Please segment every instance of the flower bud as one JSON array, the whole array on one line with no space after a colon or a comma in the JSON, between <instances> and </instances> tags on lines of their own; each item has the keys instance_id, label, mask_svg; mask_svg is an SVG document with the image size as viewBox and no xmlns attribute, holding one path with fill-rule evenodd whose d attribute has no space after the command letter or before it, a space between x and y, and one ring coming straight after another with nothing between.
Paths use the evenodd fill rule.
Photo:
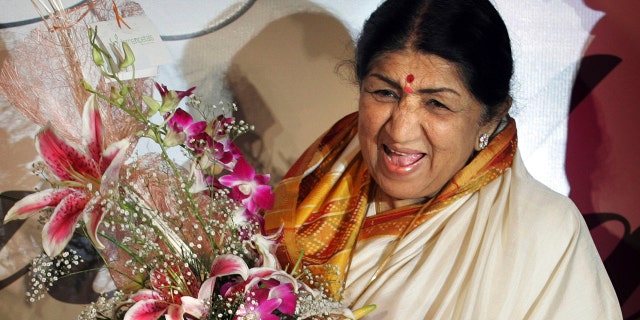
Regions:
<instances>
[{"instance_id":1,"label":"flower bud","mask_svg":"<svg viewBox=\"0 0 640 320\"><path fill-rule=\"evenodd\" d=\"M114 104L119 105L119 106L124 104L125 100L125 99L115 87L111 87L110 94L110 98Z\"/></svg>"},{"instance_id":2,"label":"flower bud","mask_svg":"<svg viewBox=\"0 0 640 320\"><path fill-rule=\"evenodd\" d=\"M128 43L124 41L122 42L122 46L124 53L124 60L120 63L119 67L122 71L132 65L135 61L135 56L131 48L128 44Z\"/></svg>"},{"instance_id":3,"label":"flower bud","mask_svg":"<svg viewBox=\"0 0 640 320\"><path fill-rule=\"evenodd\" d=\"M142 98L145 103L149 108L148 112L148 116L152 116L153 115L159 111L161 106L160 105L156 100L149 96L143 95Z\"/></svg>"},{"instance_id":4,"label":"flower bud","mask_svg":"<svg viewBox=\"0 0 640 320\"><path fill-rule=\"evenodd\" d=\"M94 92L95 91L92 85L87 82L83 80L82 83L83 88L88 91L90 92Z\"/></svg>"},{"instance_id":5,"label":"flower bud","mask_svg":"<svg viewBox=\"0 0 640 320\"><path fill-rule=\"evenodd\" d=\"M92 54L93 60L96 65L101 67L102 66L103 66L105 61L104 60L102 54L97 48L93 47Z\"/></svg>"}]
</instances>

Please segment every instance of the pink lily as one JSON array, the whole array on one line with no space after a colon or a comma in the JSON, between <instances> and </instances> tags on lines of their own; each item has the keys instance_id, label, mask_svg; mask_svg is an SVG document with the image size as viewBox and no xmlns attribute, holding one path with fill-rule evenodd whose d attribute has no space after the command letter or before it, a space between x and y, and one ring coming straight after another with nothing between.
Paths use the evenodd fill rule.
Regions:
<instances>
[{"instance_id":1,"label":"pink lily","mask_svg":"<svg viewBox=\"0 0 640 320\"><path fill-rule=\"evenodd\" d=\"M97 236L97 230L104 214L98 202L102 199L96 193L105 191L117 177L130 143L127 139L117 142L104 149L103 144L101 119L98 111L96 98L92 95L85 104L83 114L83 150L78 150L56 135L52 128L48 125L36 136L36 147L43 160L60 182L58 187L41 191L30 195L20 200L6 213L5 222L17 219L25 219L45 208L54 207L53 214L44 227L42 235L44 251L51 257L59 255L72 237L75 227L81 216L90 238L98 249L104 248Z\"/></svg>"},{"instance_id":2,"label":"pink lily","mask_svg":"<svg viewBox=\"0 0 640 320\"><path fill-rule=\"evenodd\" d=\"M264 267L269 268L278 269L279 267L276 256L276 249L280 232L270 236L265 236L259 233L252 235L251 240L255 249L259 253L260 259L260 264Z\"/></svg>"},{"instance_id":3,"label":"pink lily","mask_svg":"<svg viewBox=\"0 0 640 320\"><path fill-rule=\"evenodd\" d=\"M184 319L184 311L180 305L174 304L163 300L161 294L149 289L142 289L130 297L136 302L126 313L123 320L156 320L164 315L166 320L180 320Z\"/></svg>"},{"instance_id":4,"label":"pink lily","mask_svg":"<svg viewBox=\"0 0 640 320\"><path fill-rule=\"evenodd\" d=\"M183 320L184 315L187 314L198 319L205 317L207 313L205 301L210 300L213 294L217 278L230 275L239 275L244 281L248 276L249 270L243 259L234 255L221 255L214 259L210 273L210 277L200 285L190 268L186 267L180 268L173 264L169 270L155 271L150 274L152 289L143 289L134 294L132 298L135 302L125 315L124 320L156 320L163 316L168 320ZM193 296L197 290L197 297Z\"/></svg>"},{"instance_id":5,"label":"pink lily","mask_svg":"<svg viewBox=\"0 0 640 320\"><path fill-rule=\"evenodd\" d=\"M198 296L200 300L210 299L218 277L232 275L236 275L240 278L221 285L221 293L224 297L235 297L235 293L242 293L246 298L246 304L237 310L236 319L253 318L258 319L280 319L272 312L278 310L283 313L294 315L296 306L296 280L284 271L267 268L249 268L243 259L234 255L220 255L214 260L211 272L211 277L204 282Z\"/></svg>"},{"instance_id":6,"label":"pink lily","mask_svg":"<svg viewBox=\"0 0 640 320\"><path fill-rule=\"evenodd\" d=\"M244 158L239 158L231 174L219 177L219 182L223 185L232 188L231 195L232 198L241 202L247 209L250 213L255 213L260 209L269 209L273 206L274 196L268 183L270 178L268 174L256 174L254 168L249 165Z\"/></svg>"},{"instance_id":7,"label":"pink lily","mask_svg":"<svg viewBox=\"0 0 640 320\"><path fill-rule=\"evenodd\" d=\"M163 300L162 296L150 289L143 289L131 296L135 302L133 306L125 313L124 320L155 320L160 319L163 315L165 320L185 320L185 314L191 315L189 318L201 319L206 316L206 307L202 301L188 296L182 296L179 303L173 303Z\"/></svg>"},{"instance_id":8,"label":"pink lily","mask_svg":"<svg viewBox=\"0 0 640 320\"><path fill-rule=\"evenodd\" d=\"M241 258L235 255L225 254L216 257L213 262L210 274L210 278L204 281L198 294L198 299L203 300L210 299L214 292L214 288L216 285L216 281L218 277L233 275L238 275L245 281L249 275L249 269L245 261Z\"/></svg>"},{"instance_id":9,"label":"pink lily","mask_svg":"<svg viewBox=\"0 0 640 320\"><path fill-rule=\"evenodd\" d=\"M200 288L200 283L192 271L189 267L181 267L176 264L172 264L165 270L153 270L150 275L150 280L152 289L143 289L137 292L131 297L135 302L133 306L125 313L124 320L156 320L163 316L168 320L183 320L186 313L192 318L200 319L206 316L207 310L204 301L193 297Z\"/></svg>"}]
</instances>

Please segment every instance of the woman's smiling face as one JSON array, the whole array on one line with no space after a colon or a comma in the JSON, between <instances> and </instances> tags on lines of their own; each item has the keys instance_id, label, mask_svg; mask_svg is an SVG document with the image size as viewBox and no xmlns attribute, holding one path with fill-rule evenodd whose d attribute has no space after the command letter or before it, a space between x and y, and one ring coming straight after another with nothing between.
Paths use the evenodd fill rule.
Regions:
<instances>
[{"instance_id":1,"label":"woman's smiling face","mask_svg":"<svg viewBox=\"0 0 640 320\"><path fill-rule=\"evenodd\" d=\"M359 138L363 157L369 168L373 178L384 192L394 200L408 200L434 196L468 161L478 145L479 137L484 133L491 134L496 123L482 124L483 107L466 88L455 65L440 57L408 51L398 51L383 55L375 60L360 85L359 112Z\"/></svg>"}]
</instances>

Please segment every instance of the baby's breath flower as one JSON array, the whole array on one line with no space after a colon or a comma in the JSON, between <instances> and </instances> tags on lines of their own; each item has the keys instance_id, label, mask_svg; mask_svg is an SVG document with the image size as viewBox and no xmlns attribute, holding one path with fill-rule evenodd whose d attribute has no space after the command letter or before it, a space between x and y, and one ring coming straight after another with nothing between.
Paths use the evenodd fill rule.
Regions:
<instances>
[{"instance_id":1,"label":"baby's breath flower","mask_svg":"<svg viewBox=\"0 0 640 320\"><path fill-rule=\"evenodd\" d=\"M111 274L130 284L127 289L144 288L154 293L151 303L158 302L159 308L171 304L171 308L183 308L183 301L194 303L189 310L204 310L205 314L193 317L204 319L249 319L256 316L264 295L249 288L253 285L265 290L279 281L291 281L297 295L295 314L282 315L288 319L316 316L324 318L341 310L341 305L333 301L323 292L329 287L322 278L315 277L304 267L295 277L281 276L248 283L246 269L259 268L268 269L263 263L270 251L258 246L253 239L263 228L258 221L238 222L237 215L247 209L238 197L237 192L225 187L221 176L239 171L245 164L235 150L233 139L254 129L253 125L230 116L239 108L233 103L207 104L191 93L192 89L185 91L170 90L163 85L156 85L163 99L162 105L146 95L143 105L133 105L135 98L126 94L134 91L133 82L112 81L115 90L119 93L117 106L127 106L134 117L143 126L132 140L145 140L156 144L161 149L160 153L139 154L136 150L109 183L104 185L82 182L87 192L99 200L91 203L91 209L100 210L103 214L97 236L109 245L100 252ZM31 269L30 287L27 297L30 301L40 300L55 283L81 266L81 258L75 251L64 251L54 259L44 255L35 259ZM100 296L83 311L79 319L122 319L128 309L136 306L129 293L117 292ZM241 270L217 275L216 260L227 254L233 255L236 265L245 264ZM216 287L237 287L224 293L214 292L203 298L201 294L203 283L216 276ZM174 134L175 145L187 159L187 164L178 163L168 155L166 143ZM32 170L47 180L52 171L43 163L35 163ZM158 121L148 118L149 111L162 111L164 117ZM43 224L49 220L53 211L48 208L40 218ZM189 108L188 117L178 102L189 95L185 103ZM202 181L203 187L190 190L191 186ZM87 229L82 218L77 226ZM238 314L241 309L249 312L242 316ZM297 279L302 279L308 286L301 285ZM180 116L191 119L182 122Z\"/></svg>"}]
</instances>

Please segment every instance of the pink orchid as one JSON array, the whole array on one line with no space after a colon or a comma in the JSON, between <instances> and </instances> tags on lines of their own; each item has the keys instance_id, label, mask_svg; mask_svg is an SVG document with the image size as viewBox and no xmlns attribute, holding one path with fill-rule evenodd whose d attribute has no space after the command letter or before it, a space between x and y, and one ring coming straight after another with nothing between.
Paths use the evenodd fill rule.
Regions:
<instances>
[{"instance_id":1,"label":"pink orchid","mask_svg":"<svg viewBox=\"0 0 640 320\"><path fill-rule=\"evenodd\" d=\"M233 142L231 138L226 136L224 137L219 137L213 141L213 147L214 151L213 155L214 161L222 165L223 169L232 170L235 165L235 161L240 158L242 154L239 148Z\"/></svg>"},{"instance_id":2,"label":"pink orchid","mask_svg":"<svg viewBox=\"0 0 640 320\"><path fill-rule=\"evenodd\" d=\"M169 147L181 144L186 142L189 147L193 149L196 154L200 154L205 148L209 148L213 145L213 140L205 131L207 125L206 121L201 121L195 122L190 114L181 109L177 109L173 114L169 114L166 116L171 118L167 121L168 132L163 142L165 146Z\"/></svg>"},{"instance_id":3,"label":"pink orchid","mask_svg":"<svg viewBox=\"0 0 640 320\"><path fill-rule=\"evenodd\" d=\"M213 139L212 150L208 153L209 159L202 159L205 160L209 160L209 165L216 163L221 165L221 170L224 169L231 171L235 165L236 160L242 156L241 150L233 143L233 139L229 136L229 127L235 122L234 118L227 118L222 115L220 115L210 123L207 128L207 132Z\"/></svg>"},{"instance_id":4,"label":"pink orchid","mask_svg":"<svg viewBox=\"0 0 640 320\"><path fill-rule=\"evenodd\" d=\"M191 95L195 89L195 87L192 87L185 91L169 90L166 85L162 85L158 83L155 83L156 88L159 92L162 100L161 104L157 104L157 102L149 104L150 100L145 99L145 102L147 102L152 112L158 112L164 113L172 111L179 103L182 99Z\"/></svg>"},{"instance_id":5,"label":"pink orchid","mask_svg":"<svg viewBox=\"0 0 640 320\"><path fill-rule=\"evenodd\" d=\"M231 193L232 198L241 202L247 209L250 213L255 213L260 209L269 209L273 206L274 196L268 183L270 178L268 174L256 174L254 168L249 165L244 158L239 158L231 174L219 177L219 182L223 185L232 188Z\"/></svg>"},{"instance_id":6,"label":"pink orchid","mask_svg":"<svg viewBox=\"0 0 640 320\"><path fill-rule=\"evenodd\" d=\"M159 92L160 93L163 100L163 102L168 99L174 96L179 101L184 98L190 96L194 91L196 87L195 86L188 89L184 91L173 90L169 90L166 85L158 84L160 83L155 83L156 88Z\"/></svg>"},{"instance_id":7,"label":"pink orchid","mask_svg":"<svg viewBox=\"0 0 640 320\"><path fill-rule=\"evenodd\" d=\"M250 269L247 277L245 281L232 283L226 290L222 292L225 297L232 297L239 293L243 293L245 297L245 304L238 308L236 315L236 319L252 318L263 319L280 319L272 313L276 310L284 314L294 315L297 302L297 282L292 276L281 270L277 270L270 268L261 267Z\"/></svg>"},{"instance_id":8,"label":"pink orchid","mask_svg":"<svg viewBox=\"0 0 640 320\"><path fill-rule=\"evenodd\" d=\"M277 283L276 285L269 288L269 292L268 299L278 299L280 303L277 308L281 312L285 314L295 314L297 301L297 297L295 293L294 287L292 283Z\"/></svg>"},{"instance_id":9,"label":"pink orchid","mask_svg":"<svg viewBox=\"0 0 640 320\"><path fill-rule=\"evenodd\" d=\"M248 299L249 301L239 307L234 318L239 320L244 319L278 320L281 318L273 313L282 302L278 299L268 299L268 290L263 289L259 289L251 292L252 299Z\"/></svg>"},{"instance_id":10,"label":"pink orchid","mask_svg":"<svg viewBox=\"0 0 640 320\"><path fill-rule=\"evenodd\" d=\"M95 193L106 192L106 188L116 179L121 166L125 159L127 150L130 144L127 139L115 143L103 150L102 124L95 96L92 95L85 104L83 114L83 150L78 150L56 135L52 128L48 125L36 136L36 147L43 160L60 182L58 187L41 191L30 195L17 202L8 212L5 218L5 222L17 219L25 219L45 208L54 207L53 213L44 227L42 236L44 250L51 257L59 255L72 237L75 227L82 215L84 224L92 241L99 250L104 248L97 236L97 230L104 214L99 202L102 198Z\"/></svg>"}]
</instances>

